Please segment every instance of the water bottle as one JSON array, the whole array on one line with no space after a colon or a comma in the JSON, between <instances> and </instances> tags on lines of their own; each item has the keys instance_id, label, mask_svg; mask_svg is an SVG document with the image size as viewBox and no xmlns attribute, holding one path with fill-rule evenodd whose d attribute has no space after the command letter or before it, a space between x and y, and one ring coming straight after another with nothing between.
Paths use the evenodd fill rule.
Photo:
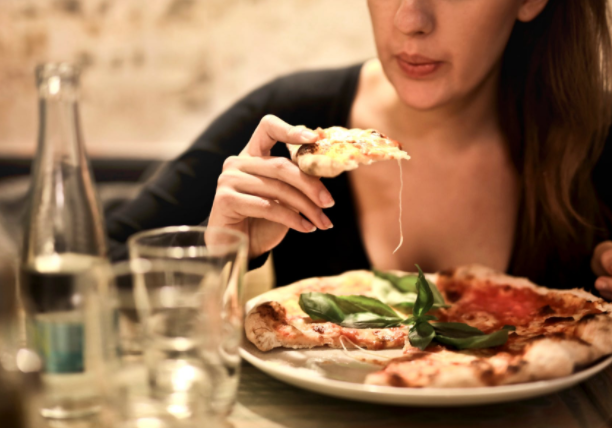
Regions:
<instances>
[{"instance_id":1,"label":"water bottle","mask_svg":"<svg viewBox=\"0 0 612 428\"><path fill-rule=\"evenodd\" d=\"M96 376L103 359L101 348L100 309L97 303L102 302L94 274L94 267L106 262L105 236L102 217L80 130L78 107L79 72L75 67L65 63L46 63L36 69L40 115L37 153L34 161L20 267L20 287L26 322L26 334L29 347L35 349L42 361L42 379L44 391L40 412L44 417L62 419L88 416L100 410L100 390Z\"/></svg>"}]
</instances>

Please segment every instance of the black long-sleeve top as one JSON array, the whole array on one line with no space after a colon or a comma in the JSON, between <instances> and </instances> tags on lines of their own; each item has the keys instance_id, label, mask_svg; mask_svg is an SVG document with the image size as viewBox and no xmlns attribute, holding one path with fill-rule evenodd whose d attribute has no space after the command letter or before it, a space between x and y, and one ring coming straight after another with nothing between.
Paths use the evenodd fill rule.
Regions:
<instances>
[{"instance_id":1,"label":"black long-sleeve top","mask_svg":"<svg viewBox=\"0 0 612 428\"><path fill-rule=\"evenodd\" d=\"M173 225L197 225L206 220L210 213L223 161L229 156L239 154L247 143L264 115L273 114L293 125L301 124L313 129L317 127L347 126L358 83L361 64L339 69L302 72L279 78L254 91L235 104L213 122L185 153L167 165L154 181L148 184L137 198L113 213L107 221L111 258L116 259L125 257L125 243L128 237L138 231ZM355 214L355 203L346 173L335 178L322 180L337 202L326 213L334 225L333 229L304 234L290 230L284 240L273 251L277 285L285 285L300 279L315 276L336 275L348 270L370 268ZM612 208L612 142L609 137L605 149L593 174L594 184L603 203ZM533 280L551 287L592 287L594 277L588 266L588 254L579 262L580 272L572 272L571 278L581 278L580 283L559 284L558 275L546 274ZM288 152L282 143L272 148L272 156L288 156ZM508 270L509 274L524 275L511 264ZM521 251L516 244L513 252ZM261 256L255 263L263 263Z\"/></svg>"}]
</instances>

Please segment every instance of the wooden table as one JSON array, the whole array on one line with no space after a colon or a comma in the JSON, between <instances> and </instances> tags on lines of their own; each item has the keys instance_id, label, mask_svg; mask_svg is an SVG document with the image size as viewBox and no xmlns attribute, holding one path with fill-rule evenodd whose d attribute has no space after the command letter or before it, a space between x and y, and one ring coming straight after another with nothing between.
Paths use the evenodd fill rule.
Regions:
<instances>
[{"instance_id":1,"label":"wooden table","mask_svg":"<svg viewBox=\"0 0 612 428\"><path fill-rule=\"evenodd\" d=\"M577 386L557 393L523 401L483 406L434 408L386 406L339 399L322 395L299 389L271 378L248 363L244 363L237 403L228 420L220 423L211 422L193 428L423 428L450 428L454 427L485 428L612 428L612 367ZM70 421L49 421L41 426L45 428L108 428L96 420L85 421L74 420ZM0 420L0 427L4 428Z\"/></svg>"},{"instance_id":2,"label":"wooden table","mask_svg":"<svg viewBox=\"0 0 612 428\"><path fill-rule=\"evenodd\" d=\"M244 363L237 404L227 424L227 428L386 428L404 427L417 428L423 427L432 428L464 427L511 428L612 428L612 367L577 386L557 393L523 401L483 406L451 408L429 408L385 406L338 399L299 389L271 378L248 363Z\"/></svg>"}]
</instances>

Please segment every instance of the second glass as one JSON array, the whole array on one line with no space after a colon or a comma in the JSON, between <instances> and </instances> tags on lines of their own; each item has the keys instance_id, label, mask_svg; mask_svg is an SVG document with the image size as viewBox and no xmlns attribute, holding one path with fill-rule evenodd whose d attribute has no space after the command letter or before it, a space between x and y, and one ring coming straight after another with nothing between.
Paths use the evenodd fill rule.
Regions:
<instances>
[{"instance_id":1,"label":"second glass","mask_svg":"<svg viewBox=\"0 0 612 428\"><path fill-rule=\"evenodd\" d=\"M219 344L216 352L208 357L211 386L210 408L217 415L224 416L230 413L236 398L240 369L240 357L238 351L242 336L243 316L241 301L243 278L246 267L247 251L247 237L242 233L223 228L196 226L177 226L146 231L133 235L128 242L130 259L157 261L162 260L188 260L219 274L216 279L220 285L218 304L221 320Z\"/></svg>"},{"instance_id":2,"label":"second glass","mask_svg":"<svg viewBox=\"0 0 612 428\"><path fill-rule=\"evenodd\" d=\"M220 341L221 326L219 306L220 272L205 265L187 260L155 260L134 259L113 266L110 274L111 306L114 310L112 345L118 358L108 364L111 383L106 387L114 426L131 427L144 426L145 422L155 420L156 426L164 427L195 426L210 419L210 406L213 383L211 379L215 374L215 357Z\"/></svg>"}]
</instances>

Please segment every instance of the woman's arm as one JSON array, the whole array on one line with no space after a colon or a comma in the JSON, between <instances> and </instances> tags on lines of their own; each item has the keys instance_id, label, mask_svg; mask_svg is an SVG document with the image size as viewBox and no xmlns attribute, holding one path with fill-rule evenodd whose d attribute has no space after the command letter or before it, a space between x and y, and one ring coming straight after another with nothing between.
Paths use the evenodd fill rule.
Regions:
<instances>
[{"instance_id":1,"label":"woman's arm","mask_svg":"<svg viewBox=\"0 0 612 428\"><path fill-rule=\"evenodd\" d=\"M265 115L272 114L289 123L304 125L310 128L344 125L347 119L361 68L360 64L345 68L302 72L279 78L249 94L216 119L185 153L170 163L143 190L136 198L113 212L107 220L110 256L114 260L127 258L125 243L129 236L142 230L174 225L197 225L205 221L210 215L216 193L219 178L224 171L238 172L249 161L241 155ZM270 155L276 157L288 157L288 151L279 144L271 149ZM322 187L306 195L318 206L317 199ZM228 219L217 217L212 223L221 224ZM315 225L321 228L325 225L316 219L310 218ZM231 160L224 166L225 160L235 156L241 158ZM282 166L284 160L276 160ZM309 217L315 217L312 209ZM229 185L232 180L223 181ZM315 186L322 186L319 181Z\"/></svg>"},{"instance_id":2,"label":"woman's arm","mask_svg":"<svg viewBox=\"0 0 612 428\"><path fill-rule=\"evenodd\" d=\"M274 94L275 81L249 94L230 108L213 122L185 153L167 164L154 180L148 183L137 197L112 213L107 220L106 224L109 241L109 255L112 260L127 258L125 243L130 235L143 230L175 225L197 225L205 221L209 216L215 194L217 181L221 173L225 159L233 155L238 155L250 138L268 108L270 97Z\"/></svg>"}]
</instances>

